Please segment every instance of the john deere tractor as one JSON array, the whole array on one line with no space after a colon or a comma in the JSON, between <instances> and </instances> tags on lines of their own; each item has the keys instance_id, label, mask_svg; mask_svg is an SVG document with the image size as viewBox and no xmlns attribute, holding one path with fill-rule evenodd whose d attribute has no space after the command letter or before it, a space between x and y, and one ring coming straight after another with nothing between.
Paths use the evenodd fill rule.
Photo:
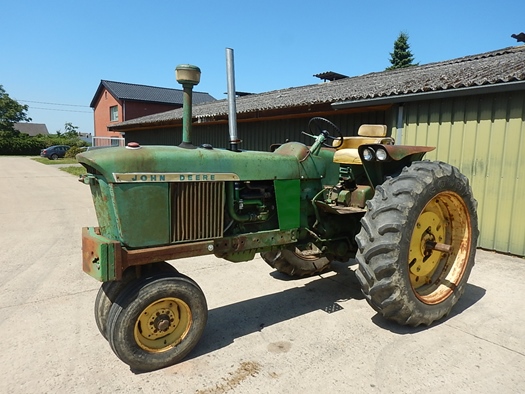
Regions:
<instances>
[{"instance_id":1,"label":"john deere tractor","mask_svg":"<svg viewBox=\"0 0 525 394\"><path fill-rule=\"evenodd\" d=\"M183 140L180 146L144 146L131 142L125 147L89 151L76 156L88 173L80 179L90 186L99 226L84 228L82 240L83 270L102 283L95 301L95 319L101 334L106 338L117 357L136 370L148 371L174 364L183 359L199 341L207 321L207 304L202 289L190 278L180 273L166 261L196 256L211 255L234 262L253 260L258 253L273 268L290 276L304 277L328 270L332 260L345 261L355 258L358 264L356 274L367 302L383 317L404 325L428 325L448 314L461 296L474 263L478 232L476 205L467 178L450 164L422 160L431 147L396 145L384 125L362 125L355 136L344 136L336 125L326 119L317 117L310 120L306 132L312 139L311 147L295 141L276 146L272 152L244 151L238 148L239 141L234 134L227 150L206 145L195 147L191 141L191 88L199 81L200 71L196 66L182 65L177 68L177 79L184 86Z\"/></svg>"}]
</instances>

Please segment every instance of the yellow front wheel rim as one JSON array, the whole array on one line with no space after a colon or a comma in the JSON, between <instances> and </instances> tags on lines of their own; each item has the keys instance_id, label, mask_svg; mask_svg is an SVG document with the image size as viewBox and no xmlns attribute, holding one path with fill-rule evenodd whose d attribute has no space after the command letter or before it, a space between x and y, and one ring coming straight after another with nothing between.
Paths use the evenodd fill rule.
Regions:
<instances>
[{"instance_id":1,"label":"yellow front wheel rim","mask_svg":"<svg viewBox=\"0 0 525 394\"><path fill-rule=\"evenodd\" d=\"M182 341L189 331L192 321L192 314L188 305L182 300L177 298L167 297L158 300L152 303L145 308L138 317L134 327L134 335L136 343L143 349L150 352L162 352L170 349L176 346Z\"/></svg>"}]
</instances>

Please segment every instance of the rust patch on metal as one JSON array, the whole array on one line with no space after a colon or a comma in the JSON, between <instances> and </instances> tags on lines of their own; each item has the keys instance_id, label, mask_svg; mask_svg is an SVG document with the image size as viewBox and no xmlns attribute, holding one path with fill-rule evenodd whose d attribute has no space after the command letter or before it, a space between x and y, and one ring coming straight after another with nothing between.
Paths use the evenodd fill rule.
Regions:
<instances>
[{"instance_id":1,"label":"rust patch on metal","mask_svg":"<svg viewBox=\"0 0 525 394\"><path fill-rule=\"evenodd\" d=\"M97 272L97 265L98 264L94 264L95 261L99 261L100 257L96 251L96 243L89 235L88 228L82 228L82 263L83 271L93 277L97 277L101 274ZM98 269L100 269L99 265Z\"/></svg>"},{"instance_id":2,"label":"rust patch on metal","mask_svg":"<svg viewBox=\"0 0 525 394\"><path fill-rule=\"evenodd\" d=\"M94 228L84 227L82 230L82 261L83 271L100 281L117 280L121 279L123 270L121 265L122 259L121 244L117 241L111 240L102 236L98 227Z\"/></svg>"},{"instance_id":3,"label":"rust patch on metal","mask_svg":"<svg viewBox=\"0 0 525 394\"><path fill-rule=\"evenodd\" d=\"M297 158L301 162L305 160L309 156L310 152L309 148L305 145L300 143L285 143L276 149L274 153L279 155L288 156L293 156Z\"/></svg>"},{"instance_id":4,"label":"rust patch on metal","mask_svg":"<svg viewBox=\"0 0 525 394\"><path fill-rule=\"evenodd\" d=\"M453 252L453 246L451 245L440 243L435 242L431 241L427 241L426 245L425 245L427 250L428 249L438 251L444 253L449 254Z\"/></svg>"},{"instance_id":5,"label":"rust patch on metal","mask_svg":"<svg viewBox=\"0 0 525 394\"><path fill-rule=\"evenodd\" d=\"M147 264L155 262L184 258L199 256L209 254L213 254L214 251L213 242L207 241L200 241L202 242L197 242L182 244L134 250L122 249L123 258L122 266L124 270L129 266L133 266Z\"/></svg>"},{"instance_id":6,"label":"rust patch on metal","mask_svg":"<svg viewBox=\"0 0 525 394\"><path fill-rule=\"evenodd\" d=\"M238 252L250 250L262 250L268 247L290 244L296 241L296 237L295 230L289 230L283 231L278 230L274 231L263 232L247 235L243 235L215 240L215 256L222 257L231 252Z\"/></svg>"}]
</instances>

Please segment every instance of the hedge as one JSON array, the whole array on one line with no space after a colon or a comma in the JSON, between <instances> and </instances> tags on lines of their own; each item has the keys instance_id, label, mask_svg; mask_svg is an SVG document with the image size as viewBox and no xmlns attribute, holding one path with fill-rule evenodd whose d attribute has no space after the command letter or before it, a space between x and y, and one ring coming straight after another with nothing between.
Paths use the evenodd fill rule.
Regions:
<instances>
[{"instance_id":1,"label":"hedge","mask_svg":"<svg viewBox=\"0 0 525 394\"><path fill-rule=\"evenodd\" d=\"M0 155L39 155L41 150L50 146L55 145L84 146L88 145L77 137L72 138L70 137L46 135L39 135L32 137L30 137L25 134L21 134L13 136L6 132L0 132Z\"/></svg>"}]
</instances>

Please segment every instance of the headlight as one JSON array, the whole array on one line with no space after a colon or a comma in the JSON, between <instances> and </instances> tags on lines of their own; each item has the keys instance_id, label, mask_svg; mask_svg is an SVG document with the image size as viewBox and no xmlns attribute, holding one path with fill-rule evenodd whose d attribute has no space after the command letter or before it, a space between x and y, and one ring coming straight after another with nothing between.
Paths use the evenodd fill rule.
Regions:
<instances>
[{"instance_id":1,"label":"headlight","mask_svg":"<svg viewBox=\"0 0 525 394\"><path fill-rule=\"evenodd\" d=\"M363 151L363 156L364 160L368 161L372 161L374 158L375 157L374 152L371 148L365 148Z\"/></svg>"},{"instance_id":2,"label":"headlight","mask_svg":"<svg viewBox=\"0 0 525 394\"><path fill-rule=\"evenodd\" d=\"M388 156L385 150L381 148L378 148L376 152L376 156L379 161L383 161L387 159Z\"/></svg>"}]
</instances>

